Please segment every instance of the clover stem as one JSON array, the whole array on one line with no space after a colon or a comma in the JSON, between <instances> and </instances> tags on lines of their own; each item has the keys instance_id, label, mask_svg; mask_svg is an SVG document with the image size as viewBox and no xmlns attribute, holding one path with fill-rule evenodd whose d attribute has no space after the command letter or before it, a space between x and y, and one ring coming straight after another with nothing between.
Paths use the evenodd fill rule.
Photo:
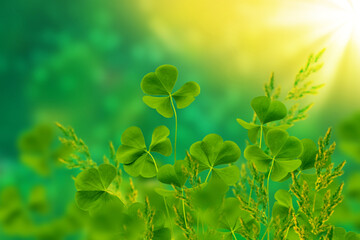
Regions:
<instances>
[{"instance_id":1,"label":"clover stem","mask_svg":"<svg viewBox=\"0 0 360 240\"><path fill-rule=\"evenodd\" d=\"M275 158L273 158L272 161L268 176L267 181L267 186L268 202L268 217L270 220L270 202L269 198L270 200L269 187L270 177L273 167L275 160ZM268 239L270 239L270 232L268 232Z\"/></svg>"},{"instance_id":2,"label":"clover stem","mask_svg":"<svg viewBox=\"0 0 360 240\"><path fill-rule=\"evenodd\" d=\"M260 128L260 133L259 146L261 149L262 141L262 136L263 130L263 126L261 123Z\"/></svg>"},{"instance_id":3,"label":"clover stem","mask_svg":"<svg viewBox=\"0 0 360 240\"><path fill-rule=\"evenodd\" d=\"M186 216L185 207L184 199L182 199L182 204L183 210L184 220L186 228L187 228L187 220ZM182 195L184 198L184 188L180 188L182 189Z\"/></svg>"},{"instance_id":4,"label":"clover stem","mask_svg":"<svg viewBox=\"0 0 360 240\"><path fill-rule=\"evenodd\" d=\"M155 160L151 153L148 151L146 151L150 156L151 157L153 161L155 166L156 172L158 172L158 168Z\"/></svg>"},{"instance_id":5,"label":"clover stem","mask_svg":"<svg viewBox=\"0 0 360 240\"><path fill-rule=\"evenodd\" d=\"M174 159L176 162L176 157L177 141L177 124L178 126L177 120L178 122L177 118L177 114L173 101L172 97L170 94L170 99L172 107L174 112L175 122L175 133L174 148Z\"/></svg>"},{"instance_id":6,"label":"clover stem","mask_svg":"<svg viewBox=\"0 0 360 240\"><path fill-rule=\"evenodd\" d=\"M211 166L210 169L208 173L204 183L206 183L209 177L211 172L212 172L213 168Z\"/></svg>"},{"instance_id":7,"label":"clover stem","mask_svg":"<svg viewBox=\"0 0 360 240\"><path fill-rule=\"evenodd\" d=\"M232 231L231 229L231 232L235 240L237 240L236 236L233 229Z\"/></svg>"}]
</instances>

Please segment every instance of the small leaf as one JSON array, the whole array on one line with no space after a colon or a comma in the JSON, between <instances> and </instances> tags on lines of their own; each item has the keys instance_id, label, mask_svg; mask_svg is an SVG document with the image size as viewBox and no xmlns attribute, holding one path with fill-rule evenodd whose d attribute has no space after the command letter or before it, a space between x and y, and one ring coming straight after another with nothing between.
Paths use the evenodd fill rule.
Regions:
<instances>
[{"instance_id":1,"label":"small leaf","mask_svg":"<svg viewBox=\"0 0 360 240\"><path fill-rule=\"evenodd\" d=\"M148 153L145 153L135 160L133 163L129 164L124 164L124 170L131 176L136 177L140 175L141 176L146 178L150 178L156 176L156 168L153 161L151 157Z\"/></svg>"},{"instance_id":2,"label":"small leaf","mask_svg":"<svg viewBox=\"0 0 360 240\"><path fill-rule=\"evenodd\" d=\"M262 149L257 146L253 145L246 148L245 153L245 158L250 161L254 162L259 171L264 172L268 171L270 163L274 161L272 170L270 174L273 181L282 181L287 176L289 172L295 171L301 164L301 160L296 159L302 152L303 147L301 141L294 137L290 137L286 131L279 129L271 129L266 136L267 144L271 152L271 156L264 153Z\"/></svg>"},{"instance_id":3,"label":"small leaf","mask_svg":"<svg viewBox=\"0 0 360 240\"><path fill-rule=\"evenodd\" d=\"M278 203L280 202L275 202L272 209L272 217L277 218L279 216L280 219L282 219L286 218L289 214L289 209L286 207L280 204Z\"/></svg>"},{"instance_id":4,"label":"small leaf","mask_svg":"<svg viewBox=\"0 0 360 240\"><path fill-rule=\"evenodd\" d=\"M170 140L168 137L170 133L169 129L165 126L160 126L156 128L155 129L152 135L152 139L149 151L159 153L165 156L170 156L172 152L172 148Z\"/></svg>"},{"instance_id":5,"label":"small leaf","mask_svg":"<svg viewBox=\"0 0 360 240\"><path fill-rule=\"evenodd\" d=\"M169 164L166 164L160 168L158 173L157 176L159 181L163 183L172 185L179 186L180 188L180 183L178 179L173 166Z\"/></svg>"},{"instance_id":6,"label":"small leaf","mask_svg":"<svg viewBox=\"0 0 360 240\"><path fill-rule=\"evenodd\" d=\"M267 142L267 144L270 149L273 156L277 158L286 159L293 159L299 157L303 150L302 144L300 140L294 137L289 137L288 133L286 131L278 129L271 129L266 136Z\"/></svg>"},{"instance_id":7,"label":"small leaf","mask_svg":"<svg viewBox=\"0 0 360 240\"><path fill-rule=\"evenodd\" d=\"M177 108L182 109L190 105L195 99L195 97L199 95L200 93L200 89L199 85L195 82L187 82L178 90L173 94L172 95L177 105Z\"/></svg>"},{"instance_id":8,"label":"small leaf","mask_svg":"<svg viewBox=\"0 0 360 240\"><path fill-rule=\"evenodd\" d=\"M146 74L143 79L141 83L141 87L144 92L145 93L151 95L165 95L170 94L176 82L178 74L176 67L169 65L162 65L156 69L155 73L153 72Z\"/></svg>"},{"instance_id":9,"label":"small leaf","mask_svg":"<svg viewBox=\"0 0 360 240\"><path fill-rule=\"evenodd\" d=\"M166 228L161 228L159 229L154 231L154 235L152 239L155 240L166 240L171 239L171 233L170 229Z\"/></svg>"},{"instance_id":10,"label":"small leaf","mask_svg":"<svg viewBox=\"0 0 360 240\"><path fill-rule=\"evenodd\" d=\"M269 169L269 163L271 162L272 158L266 154L257 146L253 145L248 145L250 146L247 146L244 152L244 154L245 158L249 161L254 162L258 170L262 172L267 172Z\"/></svg>"},{"instance_id":11,"label":"small leaf","mask_svg":"<svg viewBox=\"0 0 360 240\"><path fill-rule=\"evenodd\" d=\"M183 171L186 171L186 164L185 160L177 160L174 165L167 164L163 166L159 169L158 176L158 180L163 183L167 184L172 185L172 184L179 187L182 187L185 183L187 179L188 175L188 173Z\"/></svg>"},{"instance_id":12,"label":"small leaf","mask_svg":"<svg viewBox=\"0 0 360 240\"><path fill-rule=\"evenodd\" d=\"M235 184L238 180L240 176L240 171L238 167L234 165L231 166L223 168L214 168L213 171L212 178L218 178L222 180L226 185L230 186Z\"/></svg>"},{"instance_id":13,"label":"small leaf","mask_svg":"<svg viewBox=\"0 0 360 240\"><path fill-rule=\"evenodd\" d=\"M231 163L236 161L240 156L241 152L239 147L234 142L230 141L224 141L219 135L215 134L209 134L201 141L194 143L190 148L190 153L193 158L199 163L199 171L202 171L206 169L213 168L214 166Z\"/></svg>"},{"instance_id":14,"label":"small leaf","mask_svg":"<svg viewBox=\"0 0 360 240\"><path fill-rule=\"evenodd\" d=\"M288 174L290 172L292 172L296 170L301 164L301 160L292 160L288 161L282 160L275 160L275 161L272 173L271 174L271 179L274 181L280 181L285 178Z\"/></svg>"},{"instance_id":15,"label":"small leaf","mask_svg":"<svg viewBox=\"0 0 360 240\"><path fill-rule=\"evenodd\" d=\"M172 104L172 97L176 103L177 108L181 109L189 106L200 93L200 88L198 84L194 82L188 82L183 85L180 89L173 93L172 92L174 87L177 80L178 74L177 68L169 64L160 66L153 72L146 74L142 80L141 85L142 90L145 94L154 95L158 97L148 96L144 96L143 99L144 103L150 107L157 110L158 113L167 118L171 118L174 114L174 110Z\"/></svg>"},{"instance_id":16,"label":"small leaf","mask_svg":"<svg viewBox=\"0 0 360 240\"><path fill-rule=\"evenodd\" d=\"M130 175L134 177L141 175L142 176L148 178L156 176L156 168L153 157L150 152L156 152L166 156L170 155L172 151L171 143L168 137L169 133L170 133L168 128L164 126L158 126L154 131L152 135L152 141L148 152L145 142L144 137L139 127L131 127L125 130L121 138L122 145L118 149L116 155L117 161L124 164L124 170Z\"/></svg>"},{"instance_id":17,"label":"small leaf","mask_svg":"<svg viewBox=\"0 0 360 240\"><path fill-rule=\"evenodd\" d=\"M281 205L288 208L292 208L292 199L291 195L288 191L281 189L275 193L275 198L278 202Z\"/></svg>"},{"instance_id":18,"label":"small leaf","mask_svg":"<svg viewBox=\"0 0 360 240\"><path fill-rule=\"evenodd\" d=\"M282 119L287 115L287 110L284 104L279 101L275 100L271 101L270 98L264 96L260 96L253 99L251 103L252 107L259 119L262 124Z\"/></svg>"},{"instance_id":19,"label":"small leaf","mask_svg":"<svg viewBox=\"0 0 360 240\"><path fill-rule=\"evenodd\" d=\"M157 112L161 115L167 118L172 118L174 114L173 110L171 105L170 96L166 97L160 97L144 96L143 98L143 102L151 108L156 109Z\"/></svg>"},{"instance_id":20,"label":"small leaf","mask_svg":"<svg viewBox=\"0 0 360 240\"><path fill-rule=\"evenodd\" d=\"M273 129L268 132L266 137L267 141L266 141L269 148L273 156L277 156L282 148L289 137L288 133L285 131L277 129Z\"/></svg>"},{"instance_id":21,"label":"small leaf","mask_svg":"<svg viewBox=\"0 0 360 240\"><path fill-rule=\"evenodd\" d=\"M218 216L218 225L220 229L227 229L227 230L236 232L241 233L238 231L241 225L240 223L240 219L241 219L245 226L245 227L250 229L255 230L254 228L259 228L259 224L254 221L254 220L249 213L241 209L239 200L235 198L229 197L231 198L226 198L220 211L221 211L220 216Z\"/></svg>"},{"instance_id":22,"label":"small leaf","mask_svg":"<svg viewBox=\"0 0 360 240\"><path fill-rule=\"evenodd\" d=\"M302 162L302 164L300 168L302 170L311 169L309 168L314 168L315 160L317 152L318 152L316 143L310 139L303 139L301 140L303 147L303 151L299 158Z\"/></svg>"},{"instance_id":23,"label":"small leaf","mask_svg":"<svg viewBox=\"0 0 360 240\"><path fill-rule=\"evenodd\" d=\"M252 123L248 123L243 120L238 118L237 121L241 126L248 130L248 136L250 140L252 143L256 143L257 141L260 129L260 126Z\"/></svg>"},{"instance_id":24,"label":"small leaf","mask_svg":"<svg viewBox=\"0 0 360 240\"><path fill-rule=\"evenodd\" d=\"M105 203L109 201L115 201L119 200L118 197L108 192L108 188L111 183L114 179L117 173L116 169L113 165L107 164L102 164L97 168L93 168L86 170L82 172L76 177L75 182L75 186L77 190L76 197L76 201L79 207L84 210L89 210L96 207L100 206Z\"/></svg>"},{"instance_id":25,"label":"small leaf","mask_svg":"<svg viewBox=\"0 0 360 240\"><path fill-rule=\"evenodd\" d=\"M248 130L255 128L259 128L259 126L255 124L251 123L249 123L239 118L238 117L237 121L242 127Z\"/></svg>"}]
</instances>

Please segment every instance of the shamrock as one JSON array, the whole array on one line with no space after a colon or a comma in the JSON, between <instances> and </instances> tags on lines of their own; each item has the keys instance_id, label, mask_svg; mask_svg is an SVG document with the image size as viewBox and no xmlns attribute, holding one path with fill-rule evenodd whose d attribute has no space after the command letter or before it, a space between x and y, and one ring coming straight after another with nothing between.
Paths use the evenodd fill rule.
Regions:
<instances>
[{"instance_id":1,"label":"shamrock","mask_svg":"<svg viewBox=\"0 0 360 240\"><path fill-rule=\"evenodd\" d=\"M159 181L163 183L168 184L174 185L181 188L185 183L188 177L188 173L186 172L186 168L187 164L186 160L177 160L174 164L174 165L167 164L163 166L160 168L157 176Z\"/></svg>"},{"instance_id":2,"label":"shamrock","mask_svg":"<svg viewBox=\"0 0 360 240\"><path fill-rule=\"evenodd\" d=\"M170 156L172 151L171 143L168 137L170 133L169 129L165 126L160 126L154 129L152 136L152 140L149 149L146 146L143 134L140 128L136 127L131 127L125 130L121 138L122 145L118 148L116 157L119 162L124 164L124 170L130 175L135 177L140 175L144 177L149 178L156 176L157 168L157 164L151 152L156 152L165 156Z\"/></svg>"},{"instance_id":3,"label":"shamrock","mask_svg":"<svg viewBox=\"0 0 360 240\"><path fill-rule=\"evenodd\" d=\"M264 131L265 136L267 132L276 127L264 126L264 125L270 122L283 119L287 114L287 110L284 104L279 101L275 100L271 100L270 98L264 96L260 96L253 99L251 105L257 116L261 124L250 123L238 118L237 121L241 126L248 130L248 135L251 142L256 143L260 131ZM291 126L289 125L282 125L275 128L285 129L285 130Z\"/></svg>"},{"instance_id":4,"label":"shamrock","mask_svg":"<svg viewBox=\"0 0 360 240\"><path fill-rule=\"evenodd\" d=\"M295 137L290 137L286 131L278 129L272 129L267 133L266 138L266 143L270 150L270 155L266 154L262 149L255 145L249 145L245 150L244 154L246 159L253 162L256 166L258 170L262 172L267 172L270 168L271 179L274 181L280 181L286 177L289 173L295 171L301 165L302 161L297 159L302 152L303 148L301 141Z\"/></svg>"},{"instance_id":5,"label":"shamrock","mask_svg":"<svg viewBox=\"0 0 360 240\"><path fill-rule=\"evenodd\" d=\"M238 179L239 175L239 171L238 167L234 166L230 166L220 169L214 167L217 166L232 163L236 161L240 157L241 153L240 149L237 144L231 141L224 141L219 135L215 134L208 134L204 139L193 144L190 149L190 153L194 160L199 163L199 172L209 169L208 175L205 182L209 176L211 172L213 172L212 177L220 178L222 181L228 185L233 185Z\"/></svg>"},{"instance_id":6,"label":"shamrock","mask_svg":"<svg viewBox=\"0 0 360 240\"><path fill-rule=\"evenodd\" d=\"M225 229L229 231L228 234L229 236L233 235L233 236L237 233L241 234L244 232L250 233L256 235L259 230L259 225L251 215L246 211L241 209L240 203L238 199L230 197L225 199L224 203L220 211L220 216L215 216L215 223L217 223L219 229Z\"/></svg>"},{"instance_id":7,"label":"shamrock","mask_svg":"<svg viewBox=\"0 0 360 240\"><path fill-rule=\"evenodd\" d=\"M280 217L278 218L285 222L289 217L293 217L290 214L290 209L294 208L293 207L291 194L288 191L281 189L275 193L275 199L277 200L274 204L272 210L272 216L275 218Z\"/></svg>"},{"instance_id":8,"label":"shamrock","mask_svg":"<svg viewBox=\"0 0 360 240\"><path fill-rule=\"evenodd\" d=\"M156 109L158 113L167 118L171 118L173 116L175 109L173 102L174 99L178 108L182 109L190 105L200 93L200 89L199 85L195 82L188 82L183 85L180 89L173 93L172 92L178 76L178 72L176 67L171 65L161 65L153 72L146 74L142 80L141 87L144 93L150 95L156 95L154 96L144 96L143 99L144 103L148 105L151 108Z\"/></svg>"},{"instance_id":9,"label":"shamrock","mask_svg":"<svg viewBox=\"0 0 360 240\"><path fill-rule=\"evenodd\" d=\"M77 190L76 195L76 201L79 207L84 210L88 210L96 208L100 206L101 207L109 202L121 202L117 195L108 188L115 178L117 174L117 170L113 165L107 164L103 164L96 168L91 168L79 173L75 180L75 186Z\"/></svg>"}]
</instances>

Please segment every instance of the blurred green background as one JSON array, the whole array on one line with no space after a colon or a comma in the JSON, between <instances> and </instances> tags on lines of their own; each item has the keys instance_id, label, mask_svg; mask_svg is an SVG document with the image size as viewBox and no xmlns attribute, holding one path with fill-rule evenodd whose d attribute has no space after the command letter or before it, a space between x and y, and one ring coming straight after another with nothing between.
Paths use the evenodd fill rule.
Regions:
<instances>
[{"instance_id":1,"label":"blurred green background","mask_svg":"<svg viewBox=\"0 0 360 240\"><path fill-rule=\"evenodd\" d=\"M268 79L271 73L275 71L275 80L284 89L282 97L292 85L296 73L304 65L309 54L327 48L323 58L324 66L322 70L311 77L316 83L326 83L319 95L305 99L302 104L315 103L308 119L295 125L289 132L300 138L310 138L316 141L331 125L336 132L339 124L360 109L360 67L360 34L359 5L356 1L328 0L282 0L222 1L209 0L191 1L139 0L135 1L111 0L45 1L5 0L0 2L0 107L1 111L0 124L0 189L5 190L11 185L20 190L20 199L27 199L34 186L45 186L45 194L51 208L44 216L35 216L36 222L45 223L63 216L68 204L73 201L75 190L71 176L78 173L61 167L48 166L37 170L21 161L19 149L24 150L19 139L23 134L39 125L50 126L51 131L45 130L49 140L44 144L46 162L58 155L57 131L54 123L59 122L66 126L72 126L89 147L93 158L101 161L103 155L108 153L108 142L113 141L116 149L119 145L122 132L127 128L134 125L142 128L145 136L149 136L155 127L163 124L174 130L174 119L165 119L143 103L140 82L143 76L162 64L176 65L180 73L177 88L187 81L197 81L201 87L201 93L189 108L179 111L179 123L178 146L180 157L184 157L186 149L209 133L216 133L239 144L243 151L247 132L235 122L237 117L247 120L252 119L252 111L249 104L252 98L263 94L263 85ZM344 180L360 170L356 155L337 149L335 163L348 159ZM360 222L341 223L345 228L359 231ZM9 235L0 229L0 239L14 239ZM354 201L353 205L359 210L359 201ZM78 237L77 233L69 235L74 239ZM334 140L341 141L335 133Z\"/></svg>"}]
</instances>

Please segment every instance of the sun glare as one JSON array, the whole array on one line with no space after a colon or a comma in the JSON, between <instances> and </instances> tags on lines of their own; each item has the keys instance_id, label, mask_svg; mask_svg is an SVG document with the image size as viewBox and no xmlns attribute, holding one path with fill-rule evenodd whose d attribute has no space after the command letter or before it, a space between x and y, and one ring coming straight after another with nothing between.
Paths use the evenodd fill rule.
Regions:
<instances>
[{"instance_id":1,"label":"sun glare","mask_svg":"<svg viewBox=\"0 0 360 240\"><path fill-rule=\"evenodd\" d=\"M351 5L352 14L351 18L352 16L351 22L352 20L353 30L354 30L356 35L359 35L360 33L360 1L356 0L349 0L350 5Z\"/></svg>"}]
</instances>

